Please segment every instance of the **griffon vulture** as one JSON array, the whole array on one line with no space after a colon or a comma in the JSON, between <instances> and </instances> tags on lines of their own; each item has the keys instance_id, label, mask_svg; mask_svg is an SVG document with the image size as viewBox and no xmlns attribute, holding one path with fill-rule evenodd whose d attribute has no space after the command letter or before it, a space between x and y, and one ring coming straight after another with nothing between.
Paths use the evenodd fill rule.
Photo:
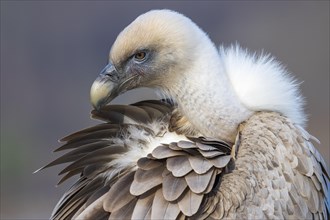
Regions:
<instances>
[{"instance_id":1,"label":"griffon vulture","mask_svg":"<svg viewBox=\"0 0 330 220\"><path fill-rule=\"evenodd\" d=\"M91 87L92 117L105 122L62 138L65 143L55 151L70 150L43 168L70 162L59 174L65 174L60 183L77 174L80 178L63 196L53 211L51 219L252 219L327 219L329 215L329 175L328 168L322 157L310 141L317 140L303 129L306 119L303 110L303 99L300 95L297 83L287 72L283 66L271 56L251 54L238 46L217 49L205 32L184 15L168 10L152 10L138 17L119 34L110 51L109 62ZM127 91L139 87L154 88L165 99L157 101L144 101L129 105L106 105L117 96Z\"/></svg>"}]
</instances>

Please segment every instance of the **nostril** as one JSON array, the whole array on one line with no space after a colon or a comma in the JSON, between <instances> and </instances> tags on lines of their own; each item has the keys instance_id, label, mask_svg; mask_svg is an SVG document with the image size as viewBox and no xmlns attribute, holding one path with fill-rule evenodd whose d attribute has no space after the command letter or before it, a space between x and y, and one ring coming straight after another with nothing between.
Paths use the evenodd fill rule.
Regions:
<instances>
[{"instance_id":1,"label":"nostril","mask_svg":"<svg viewBox=\"0 0 330 220\"><path fill-rule=\"evenodd\" d=\"M107 77L112 81L118 81L119 80L119 76L116 74L110 73L105 74L106 78Z\"/></svg>"}]
</instances>

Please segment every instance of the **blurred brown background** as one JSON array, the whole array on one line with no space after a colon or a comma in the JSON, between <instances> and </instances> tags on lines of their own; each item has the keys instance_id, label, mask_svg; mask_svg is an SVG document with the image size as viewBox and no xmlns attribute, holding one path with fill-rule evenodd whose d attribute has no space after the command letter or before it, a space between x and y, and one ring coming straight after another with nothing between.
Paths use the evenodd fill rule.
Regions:
<instances>
[{"instance_id":1,"label":"blurred brown background","mask_svg":"<svg viewBox=\"0 0 330 220\"><path fill-rule=\"evenodd\" d=\"M33 171L58 156L50 152L58 146L57 140L67 134L96 123L88 118L91 107L89 100L89 91L91 84L106 63L109 49L119 31L139 15L151 9L167 8L179 11L189 17L205 30L216 44L222 43L226 45L237 42L243 46L256 51L264 50L271 53L284 63L291 72L302 82L302 92L307 101L306 110L309 116L308 130L320 140L322 144L316 146L329 164L329 1L270 1L265 2L253 1L191 2L133 1L127 2L111 1L1 1L1 219L16 219L20 218L45 219L49 217L52 209L70 182L57 188L54 187L58 179L57 173L61 167L51 168L33 175ZM129 103L145 98L155 98L151 90L131 91L114 102Z\"/></svg>"}]
</instances>

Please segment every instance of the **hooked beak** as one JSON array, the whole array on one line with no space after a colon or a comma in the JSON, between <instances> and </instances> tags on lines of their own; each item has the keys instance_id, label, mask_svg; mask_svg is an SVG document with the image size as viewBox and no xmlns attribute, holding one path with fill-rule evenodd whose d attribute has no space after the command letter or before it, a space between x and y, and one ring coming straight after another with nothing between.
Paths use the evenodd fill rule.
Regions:
<instances>
[{"instance_id":1,"label":"hooked beak","mask_svg":"<svg viewBox=\"0 0 330 220\"><path fill-rule=\"evenodd\" d=\"M97 78L92 85L90 92L90 99L91 103L95 109L100 109L100 108L108 103L120 94L119 88L121 79L120 80L120 75L112 64L113 63L109 63L101 72L99 76Z\"/></svg>"}]
</instances>

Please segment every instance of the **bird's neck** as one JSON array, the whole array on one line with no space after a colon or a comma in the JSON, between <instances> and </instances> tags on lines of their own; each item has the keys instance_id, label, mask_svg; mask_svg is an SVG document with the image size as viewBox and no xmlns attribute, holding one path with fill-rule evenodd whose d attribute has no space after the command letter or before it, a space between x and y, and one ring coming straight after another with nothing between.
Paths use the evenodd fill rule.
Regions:
<instances>
[{"instance_id":1,"label":"bird's neck","mask_svg":"<svg viewBox=\"0 0 330 220\"><path fill-rule=\"evenodd\" d=\"M199 56L196 62L194 62L190 71L185 74L186 78L179 83L174 94L176 102L178 103L179 108L189 121L202 135L217 138L228 141L233 142L236 136L238 127L239 124L247 119L252 115L252 111L248 110L239 100L232 87L232 86L223 66L217 50L212 44L208 47L200 48L202 56Z\"/></svg>"}]
</instances>

